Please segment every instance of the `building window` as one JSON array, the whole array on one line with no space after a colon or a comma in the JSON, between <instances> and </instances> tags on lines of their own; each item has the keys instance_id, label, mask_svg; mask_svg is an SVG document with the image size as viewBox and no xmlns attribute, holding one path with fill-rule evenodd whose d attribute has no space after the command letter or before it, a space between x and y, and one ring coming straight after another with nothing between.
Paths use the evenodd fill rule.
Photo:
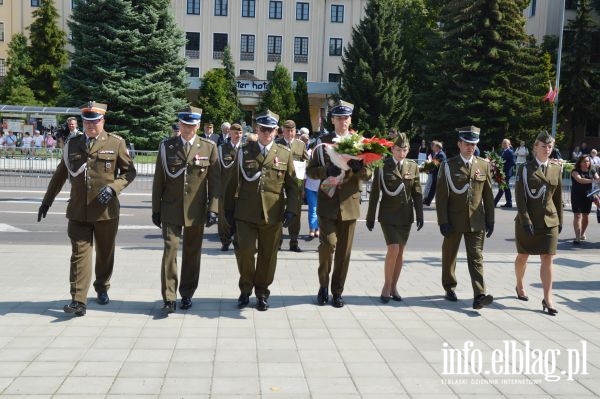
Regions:
<instances>
[{"instance_id":1,"label":"building window","mask_svg":"<svg viewBox=\"0 0 600 399\"><path fill-rule=\"evenodd\" d=\"M282 1L270 1L269 4L269 18L272 19L282 19Z\"/></svg>"},{"instance_id":2,"label":"building window","mask_svg":"<svg viewBox=\"0 0 600 399\"><path fill-rule=\"evenodd\" d=\"M308 21L309 19L309 3L302 2L298 2L297 4L296 2L296 20Z\"/></svg>"},{"instance_id":3,"label":"building window","mask_svg":"<svg viewBox=\"0 0 600 399\"><path fill-rule=\"evenodd\" d=\"M337 73L330 73L328 76L328 82L333 83L340 83L341 81L341 74Z\"/></svg>"},{"instance_id":4,"label":"building window","mask_svg":"<svg viewBox=\"0 0 600 399\"><path fill-rule=\"evenodd\" d=\"M186 32L186 39L185 56L190 59L200 59L200 32Z\"/></svg>"},{"instance_id":5,"label":"building window","mask_svg":"<svg viewBox=\"0 0 600 399\"><path fill-rule=\"evenodd\" d=\"M578 0L565 0L565 9L568 10L577 10L577 6Z\"/></svg>"},{"instance_id":6,"label":"building window","mask_svg":"<svg viewBox=\"0 0 600 399\"><path fill-rule=\"evenodd\" d=\"M331 22L334 23L343 23L344 21L344 6L342 5L332 5L331 8Z\"/></svg>"},{"instance_id":7,"label":"building window","mask_svg":"<svg viewBox=\"0 0 600 399\"><path fill-rule=\"evenodd\" d=\"M268 36L267 53L267 62L281 62L282 44L282 36Z\"/></svg>"},{"instance_id":8,"label":"building window","mask_svg":"<svg viewBox=\"0 0 600 399\"><path fill-rule=\"evenodd\" d=\"M293 72L293 81L297 81L301 78L305 81L307 81L307 72Z\"/></svg>"},{"instance_id":9,"label":"building window","mask_svg":"<svg viewBox=\"0 0 600 399\"><path fill-rule=\"evenodd\" d=\"M240 69L240 75L248 74L250 75L254 75L254 70L246 69Z\"/></svg>"},{"instance_id":10,"label":"building window","mask_svg":"<svg viewBox=\"0 0 600 399\"><path fill-rule=\"evenodd\" d=\"M228 34L224 33L214 33L213 36L213 59L223 59L223 54L224 50L228 43Z\"/></svg>"},{"instance_id":11,"label":"building window","mask_svg":"<svg viewBox=\"0 0 600 399\"><path fill-rule=\"evenodd\" d=\"M294 63L308 63L308 37L294 37Z\"/></svg>"},{"instance_id":12,"label":"building window","mask_svg":"<svg viewBox=\"0 0 600 399\"><path fill-rule=\"evenodd\" d=\"M329 51L329 55L332 56L342 56L343 47L341 38L330 38Z\"/></svg>"},{"instance_id":13,"label":"building window","mask_svg":"<svg viewBox=\"0 0 600 399\"><path fill-rule=\"evenodd\" d=\"M530 7L530 17L534 17L536 13L537 0L531 0Z\"/></svg>"},{"instance_id":14,"label":"building window","mask_svg":"<svg viewBox=\"0 0 600 399\"><path fill-rule=\"evenodd\" d=\"M228 4L227 0L215 0L215 4L214 13L215 16L227 16L227 10Z\"/></svg>"},{"instance_id":15,"label":"building window","mask_svg":"<svg viewBox=\"0 0 600 399\"><path fill-rule=\"evenodd\" d=\"M274 71L275 70L267 70L267 72L266 76L267 80L271 80L273 79Z\"/></svg>"},{"instance_id":16,"label":"building window","mask_svg":"<svg viewBox=\"0 0 600 399\"><path fill-rule=\"evenodd\" d=\"M32 8L33 7L39 7L40 5L40 0L31 0L30 4Z\"/></svg>"},{"instance_id":17,"label":"building window","mask_svg":"<svg viewBox=\"0 0 600 399\"><path fill-rule=\"evenodd\" d=\"M241 34L240 57L240 61L254 61L255 45L255 36L251 35Z\"/></svg>"},{"instance_id":18,"label":"building window","mask_svg":"<svg viewBox=\"0 0 600 399\"><path fill-rule=\"evenodd\" d=\"M0 41L3 42L4 40L4 23L2 22L0 22Z\"/></svg>"},{"instance_id":19,"label":"building window","mask_svg":"<svg viewBox=\"0 0 600 399\"><path fill-rule=\"evenodd\" d=\"M187 14L190 15L200 15L200 0L187 0Z\"/></svg>"},{"instance_id":20,"label":"building window","mask_svg":"<svg viewBox=\"0 0 600 399\"><path fill-rule=\"evenodd\" d=\"M186 67L185 70L187 74L188 77L193 78L197 78L200 76L199 69L200 68L190 67Z\"/></svg>"},{"instance_id":21,"label":"building window","mask_svg":"<svg viewBox=\"0 0 600 399\"><path fill-rule=\"evenodd\" d=\"M254 18L255 16L255 0L242 0L242 17L249 17Z\"/></svg>"},{"instance_id":22,"label":"building window","mask_svg":"<svg viewBox=\"0 0 600 399\"><path fill-rule=\"evenodd\" d=\"M0 57L0 76L6 76L7 73L6 68L6 63L5 59L1 59Z\"/></svg>"}]
</instances>

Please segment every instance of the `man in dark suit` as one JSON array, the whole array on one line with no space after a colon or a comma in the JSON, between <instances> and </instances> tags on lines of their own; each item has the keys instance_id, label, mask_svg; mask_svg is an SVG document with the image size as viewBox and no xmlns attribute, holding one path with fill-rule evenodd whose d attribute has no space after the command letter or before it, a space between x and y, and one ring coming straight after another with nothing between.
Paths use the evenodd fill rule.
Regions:
<instances>
[{"instance_id":1,"label":"man in dark suit","mask_svg":"<svg viewBox=\"0 0 600 399\"><path fill-rule=\"evenodd\" d=\"M120 204L117 195L132 182L136 176L136 171L124 139L114 134L104 131L105 116L107 105L91 101L81 108L81 116L83 120L84 134L75 135L66 141L63 150L63 156L52 177L38 212L38 222L45 217L55 198L61 190L68 177L70 184L70 199L68 203L66 215L69 221L67 231L71 241L72 251L70 269L70 291L73 301L62 309L67 313L82 316L86 314L87 295L92 275L92 249L95 241L96 262L95 269L96 279L93 284L96 291L98 304L105 305L109 303L108 291L114 264L115 239L118 231Z\"/></svg>"},{"instance_id":2,"label":"man in dark suit","mask_svg":"<svg viewBox=\"0 0 600 399\"><path fill-rule=\"evenodd\" d=\"M442 247L442 281L447 301L458 301L454 291L457 284L455 273L457 253L464 235L468 266L474 293L473 309L480 309L492 303L494 297L486 294L483 275L483 252L484 236L490 238L494 228L494 206L489 163L484 159L473 155L474 149L479 140L479 128L472 126L457 129L459 136L458 146L461 153L441 164L436 193L436 210L440 232L444 237Z\"/></svg>"},{"instance_id":3,"label":"man in dark suit","mask_svg":"<svg viewBox=\"0 0 600 399\"><path fill-rule=\"evenodd\" d=\"M283 137L280 139L276 139L276 143L286 146L290 149L295 165L300 164L300 165L305 164L308 159L308 154L304 142L296 138L296 126L295 122L291 120L286 120L283 125ZM288 229L290 240L289 245L290 251L299 252L303 251L299 248L298 239L301 227L301 210L303 190L303 180L297 178L298 190L297 208L295 210L295 215Z\"/></svg>"},{"instance_id":4,"label":"man in dark suit","mask_svg":"<svg viewBox=\"0 0 600 399\"><path fill-rule=\"evenodd\" d=\"M202 110L192 107L188 107L178 113L180 136L170 137L160 144L156 163L152 193L152 222L163 231L164 248L161 267L161 292L164 303L162 311L167 314L175 312L178 282L177 254L180 241L183 233L181 280L179 291L181 298L180 308L185 310L192 307L192 298L198 286L202 243L205 223L207 228L217 223L219 187L219 170L217 148L212 141L198 137L196 133L199 127Z\"/></svg>"},{"instance_id":5,"label":"man in dark suit","mask_svg":"<svg viewBox=\"0 0 600 399\"><path fill-rule=\"evenodd\" d=\"M222 137L221 134L217 133L214 132L214 124L211 122L209 122L204 125L204 134L203 132L199 137L204 138L212 141L218 146L224 143L223 135Z\"/></svg>"},{"instance_id":6,"label":"man in dark suit","mask_svg":"<svg viewBox=\"0 0 600 399\"><path fill-rule=\"evenodd\" d=\"M236 249L236 256L240 275L239 286L241 293L238 299L238 308L247 307L253 288L257 299L256 310L263 311L268 310L269 286L273 282L282 227L288 227L294 216L297 208L298 190L292 156L290 149L274 142L279 116L268 110L256 117L258 141L247 141L238 152L237 167L229 179L224 197L226 217L230 225L235 227L234 245Z\"/></svg>"},{"instance_id":7,"label":"man in dark suit","mask_svg":"<svg viewBox=\"0 0 600 399\"><path fill-rule=\"evenodd\" d=\"M503 169L506 179L506 188L499 190L494 200L494 205L496 206L504 194L506 198L506 203L501 207L506 208L512 208L512 194L510 188L510 180L513 175L514 168L515 162L514 152L511 146L511 143L509 139L504 139L502 142L502 149L501 156L504 161Z\"/></svg>"},{"instance_id":8,"label":"man in dark suit","mask_svg":"<svg viewBox=\"0 0 600 399\"><path fill-rule=\"evenodd\" d=\"M360 214L360 193L363 181L369 180L372 174L371 170L366 168L362 160L351 159L347 163L340 185L336 187L331 197L321 189L318 194L317 212L319 221L319 266L318 273L320 286L317 297L318 305L325 305L329 300L329 282L333 263L333 272L331 278L331 289L333 297L333 306L340 308L344 306L342 295L348 270L356 222ZM336 177L342 175L342 169L334 164L323 147L331 144L350 134L349 129L353 109L353 105L344 101L338 101L331 109L331 118L335 129L331 132L320 136L317 142L307 169L307 174L310 178L324 180L330 177Z\"/></svg>"},{"instance_id":9,"label":"man in dark suit","mask_svg":"<svg viewBox=\"0 0 600 399\"><path fill-rule=\"evenodd\" d=\"M431 181L427 195L423 201L423 204L429 206L435 197L436 190L437 184L438 179L439 167L447 158L443 149L443 145L441 142L434 140L431 144L432 152L431 156L433 161L437 162L438 166L431 173Z\"/></svg>"}]
</instances>

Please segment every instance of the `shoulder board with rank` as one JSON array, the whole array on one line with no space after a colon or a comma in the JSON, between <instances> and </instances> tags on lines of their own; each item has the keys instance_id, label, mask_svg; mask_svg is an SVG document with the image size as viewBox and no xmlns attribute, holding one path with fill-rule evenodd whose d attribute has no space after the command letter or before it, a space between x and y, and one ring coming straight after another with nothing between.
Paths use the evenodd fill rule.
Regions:
<instances>
[{"instance_id":1,"label":"shoulder board with rank","mask_svg":"<svg viewBox=\"0 0 600 399\"><path fill-rule=\"evenodd\" d=\"M276 143L276 144L279 148L287 150L289 153L291 150L291 149L287 147L288 146L282 144Z\"/></svg>"},{"instance_id":2,"label":"shoulder board with rank","mask_svg":"<svg viewBox=\"0 0 600 399\"><path fill-rule=\"evenodd\" d=\"M196 137L200 139L200 141L207 143L207 144L216 145L215 142L209 139L202 137L198 136Z\"/></svg>"},{"instance_id":3,"label":"shoulder board with rank","mask_svg":"<svg viewBox=\"0 0 600 399\"><path fill-rule=\"evenodd\" d=\"M118 139L121 140L125 140L122 137L118 135L113 133L108 133L107 131L107 135Z\"/></svg>"}]
</instances>

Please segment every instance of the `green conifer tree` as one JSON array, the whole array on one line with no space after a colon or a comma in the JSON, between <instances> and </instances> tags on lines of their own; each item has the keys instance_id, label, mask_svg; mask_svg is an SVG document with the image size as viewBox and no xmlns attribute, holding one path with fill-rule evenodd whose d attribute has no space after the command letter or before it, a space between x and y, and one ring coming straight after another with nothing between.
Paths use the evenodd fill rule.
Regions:
<instances>
[{"instance_id":1,"label":"green conifer tree","mask_svg":"<svg viewBox=\"0 0 600 399\"><path fill-rule=\"evenodd\" d=\"M230 101L228 101L228 113L223 121L227 121L231 122L235 121L239 121L243 118L244 114L241 108L241 105L239 101L237 90L237 81L235 71L235 65L231 54L230 47L226 46L224 50L223 61L226 82L229 88L230 94ZM230 103L234 102L235 106Z\"/></svg>"},{"instance_id":2,"label":"green conifer tree","mask_svg":"<svg viewBox=\"0 0 600 399\"><path fill-rule=\"evenodd\" d=\"M540 101L547 89L551 69L548 61L525 33L523 11L529 0L489 0L483 1L449 0L441 11L441 22L445 43L440 55L439 82L432 94L427 126L429 136L453 143L456 139L455 128L467 125L476 125L482 129L481 148L496 146L505 137L515 138L524 135L532 134L542 128L548 128L550 107Z\"/></svg>"},{"instance_id":3,"label":"green conifer tree","mask_svg":"<svg viewBox=\"0 0 600 399\"><path fill-rule=\"evenodd\" d=\"M590 0L579 0L576 18L569 22L568 31L572 34L565 37L562 62L561 85L559 93L559 104L563 115L569 122L573 131L584 128L588 120L600 120L600 70L591 61L592 45L592 34L597 28L591 16L592 11Z\"/></svg>"},{"instance_id":4,"label":"green conifer tree","mask_svg":"<svg viewBox=\"0 0 600 399\"><path fill-rule=\"evenodd\" d=\"M307 83L302 77L297 80L295 90L295 95L296 103L298 107L298 112L294 118L294 122L295 121L298 128L305 127L312 133L312 124L310 116L310 107L308 98Z\"/></svg>"},{"instance_id":5,"label":"green conifer tree","mask_svg":"<svg viewBox=\"0 0 600 399\"><path fill-rule=\"evenodd\" d=\"M30 45L29 49L31 61L31 75L30 86L38 100L44 104L55 105L60 91L60 74L66 66L68 60L66 48L67 41L65 32L59 29L58 24L59 15L53 0L42 0L39 7L32 12L34 20L30 26Z\"/></svg>"},{"instance_id":6,"label":"green conifer tree","mask_svg":"<svg viewBox=\"0 0 600 399\"><path fill-rule=\"evenodd\" d=\"M155 149L162 138L170 133L170 126L175 118L175 114L186 102L184 98L187 85L184 60L181 56L181 50L184 44L183 34L177 27L170 11L171 0L104 0L100 1L78 1L69 24L72 34L71 42L74 48L71 66L64 75L63 86L67 95L63 103L73 106L82 104L91 99L108 104L106 131L122 134L127 140L133 141L138 148Z\"/></svg>"},{"instance_id":7,"label":"green conifer tree","mask_svg":"<svg viewBox=\"0 0 600 399\"><path fill-rule=\"evenodd\" d=\"M27 39L25 35L18 33L12 37L11 41L8 45L7 64L7 74L0 89L0 101L6 104L23 105L38 105L39 103L35 98L34 93L28 85L27 77L31 75L31 60L29 55Z\"/></svg>"},{"instance_id":8,"label":"green conifer tree","mask_svg":"<svg viewBox=\"0 0 600 399\"><path fill-rule=\"evenodd\" d=\"M203 111L202 116L203 121L210 121L217 125L226 122L239 122L240 112L238 106L237 97L232 97L228 80L226 70L221 68L216 68L208 71L203 77L202 82L197 102Z\"/></svg>"},{"instance_id":9,"label":"green conifer tree","mask_svg":"<svg viewBox=\"0 0 600 399\"><path fill-rule=\"evenodd\" d=\"M280 116L280 121L294 118L298 110L295 98L290 75L287 69L282 65L278 63L275 67L273 74L268 83L268 87L263 96L257 110L259 112L268 109L276 113Z\"/></svg>"},{"instance_id":10,"label":"green conifer tree","mask_svg":"<svg viewBox=\"0 0 600 399\"><path fill-rule=\"evenodd\" d=\"M397 4L388 0L369 0L365 9L365 15L357 27L353 28L351 43L346 46L342 60L340 98L354 104L353 123L359 130L368 130L384 133L390 128L397 128L408 124L411 108L408 102L410 92L405 79L402 53L399 21L397 17Z\"/></svg>"}]
</instances>

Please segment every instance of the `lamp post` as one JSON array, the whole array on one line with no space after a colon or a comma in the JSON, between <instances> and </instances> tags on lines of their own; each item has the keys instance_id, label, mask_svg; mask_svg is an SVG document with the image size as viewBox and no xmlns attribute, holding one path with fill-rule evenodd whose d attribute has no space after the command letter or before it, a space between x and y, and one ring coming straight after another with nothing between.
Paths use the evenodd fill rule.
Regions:
<instances>
[{"instance_id":1,"label":"lamp post","mask_svg":"<svg viewBox=\"0 0 600 399\"><path fill-rule=\"evenodd\" d=\"M556 138L557 128L558 103L560 94L559 87L561 67L562 50L563 42L564 21L565 15L565 0L562 0L561 10L560 15L560 25L559 40L557 58L556 74L555 89L557 93L554 100L553 114L552 121L552 129L551 133L553 138Z\"/></svg>"}]
</instances>

